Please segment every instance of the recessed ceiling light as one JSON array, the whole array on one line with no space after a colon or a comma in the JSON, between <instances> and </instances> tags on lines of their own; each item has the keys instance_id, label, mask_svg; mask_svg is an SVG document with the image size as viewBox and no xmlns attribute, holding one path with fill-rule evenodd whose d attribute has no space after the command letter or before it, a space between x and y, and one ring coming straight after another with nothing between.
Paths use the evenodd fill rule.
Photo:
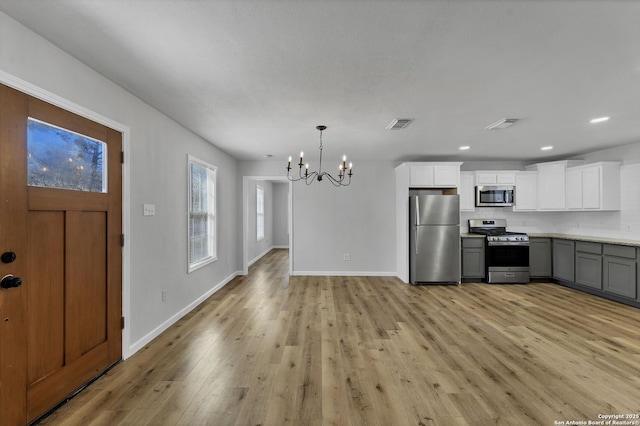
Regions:
<instances>
[{"instance_id":1,"label":"recessed ceiling light","mask_svg":"<svg viewBox=\"0 0 640 426\"><path fill-rule=\"evenodd\" d=\"M512 125L521 119L515 118L503 118L484 128L487 130L498 130L506 128Z\"/></svg>"},{"instance_id":2,"label":"recessed ceiling light","mask_svg":"<svg viewBox=\"0 0 640 426\"><path fill-rule=\"evenodd\" d=\"M470 146L461 146L460 145L459 150L469 150L470 148Z\"/></svg>"},{"instance_id":3,"label":"recessed ceiling light","mask_svg":"<svg viewBox=\"0 0 640 426\"><path fill-rule=\"evenodd\" d=\"M604 117L602 117L591 119L589 122L593 124L598 123L604 122L609 120L611 118L606 116Z\"/></svg>"},{"instance_id":4,"label":"recessed ceiling light","mask_svg":"<svg viewBox=\"0 0 640 426\"><path fill-rule=\"evenodd\" d=\"M553 148L553 146L546 146L539 148L544 151L548 150L552 150Z\"/></svg>"}]
</instances>

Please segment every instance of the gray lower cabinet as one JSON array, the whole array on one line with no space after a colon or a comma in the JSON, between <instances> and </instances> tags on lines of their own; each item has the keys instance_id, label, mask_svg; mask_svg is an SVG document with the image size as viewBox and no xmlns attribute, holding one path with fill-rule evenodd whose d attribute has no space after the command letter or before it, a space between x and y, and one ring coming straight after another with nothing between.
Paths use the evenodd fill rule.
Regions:
<instances>
[{"instance_id":1,"label":"gray lower cabinet","mask_svg":"<svg viewBox=\"0 0 640 426\"><path fill-rule=\"evenodd\" d=\"M631 299L638 299L637 266L637 251L635 247L611 245L605 244L603 247L603 288L605 292Z\"/></svg>"},{"instance_id":2,"label":"gray lower cabinet","mask_svg":"<svg viewBox=\"0 0 640 426\"><path fill-rule=\"evenodd\" d=\"M531 237L529 241L530 244L529 251L530 278L548 278L552 277L552 247L550 238L535 237Z\"/></svg>"},{"instance_id":3,"label":"gray lower cabinet","mask_svg":"<svg viewBox=\"0 0 640 426\"><path fill-rule=\"evenodd\" d=\"M574 282L575 272L575 242L571 240L559 239L553 239L553 278L570 282Z\"/></svg>"},{"instance_id":4,"label":"gray lower cabinet","mask_svg":"<svg viewBox=\"0 0 640 426\"><path fill-rule=\"evenodd\" d=\"M562 284L577 289L634 306L640 307L640 283L638 279L640 272L640 247L596 242L578 241L560 238L552 238L553 278Z\"/></svg>"},{"instance_id":5,"label":"gray lower cabinet","mask_svg":"<svg viewBox=\"0 0 640 426\"><path fill-rule=\"evenodd\" d=\"M485 253L484 248L485 238L470 237L468 238L463 238L461 243L462 257L461 261L462 265L462 279L476 279L481 280L485 278Z\"/></svg>"},{"instance_id":6,"label":"gray lower cabinet","mask_svg":"<svg viewBox=\"0 0 640 426\"><path fill-rule=\"evenodd\" d=\"M602 244L589 242L575 242L575 283L602 290L602 273L603 267Z\"/></svg>"}]
</instances>

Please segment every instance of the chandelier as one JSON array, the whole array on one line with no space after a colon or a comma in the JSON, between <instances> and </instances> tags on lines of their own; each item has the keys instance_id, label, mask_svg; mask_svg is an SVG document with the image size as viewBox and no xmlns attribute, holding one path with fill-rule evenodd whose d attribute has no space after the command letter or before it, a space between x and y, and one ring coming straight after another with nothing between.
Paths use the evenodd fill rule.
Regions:
<instances>
[{"instance_id":1,"label":"chandelier","mask_svg":"<svg viewBox=\"0 0 640 426\"><path fill-rule=\"evenodd\" d=\"M314 180L321 181L326 177L334 186L347 186L351 183L352 169L352 163L349 163L348 172L346 166L346 155L342 157L342 162L340 163L337 178L322 170L322 156L323 148L322 133L327 127L323 125L319 125L315 128L320 131L320 143L319 147L320 153L319 166L317 171L310 172L308 163L305 165L303 161L304 152L300 152L299 167L299 172L298 177L292 176L290 175L292 157L289 155L287 169L287 176L290 181L295 181L304 180L307 185L310 185ZM345 181L345 176L348 176L348 181Z\"/></svg>"}]
</instances>

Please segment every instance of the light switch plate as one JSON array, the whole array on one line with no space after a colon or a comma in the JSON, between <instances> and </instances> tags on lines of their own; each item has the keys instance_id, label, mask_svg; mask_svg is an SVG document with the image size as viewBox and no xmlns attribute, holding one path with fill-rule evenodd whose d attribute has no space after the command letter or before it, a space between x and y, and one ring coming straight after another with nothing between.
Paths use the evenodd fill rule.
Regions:
<instances>
[{"instance_id":1,"label":"light switch plate","mask_svg":"<svg viewBox=\"0 0 640 426\"><path fill-rule=\"evenodd\" d=\"M144 204L143 209L143 215L146 216L155 216L155 205L153 204Z\"/></svg>"}]
</instances>

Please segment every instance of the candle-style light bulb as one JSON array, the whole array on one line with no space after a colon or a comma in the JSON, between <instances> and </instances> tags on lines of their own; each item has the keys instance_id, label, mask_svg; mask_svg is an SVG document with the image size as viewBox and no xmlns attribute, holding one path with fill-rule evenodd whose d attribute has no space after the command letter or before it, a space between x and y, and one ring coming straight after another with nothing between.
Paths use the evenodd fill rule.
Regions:
<instances>
[{"instance_id":1,"label":"candle-style light bulb","mask_svg":"<svg viewBox=\"0 0 640 426\"><path fill-rule=\"evenodd\" d=\"M288 164L287 169L290 169L292 158L290 155L288 158Z\"/></svg>"}]
</instances>

